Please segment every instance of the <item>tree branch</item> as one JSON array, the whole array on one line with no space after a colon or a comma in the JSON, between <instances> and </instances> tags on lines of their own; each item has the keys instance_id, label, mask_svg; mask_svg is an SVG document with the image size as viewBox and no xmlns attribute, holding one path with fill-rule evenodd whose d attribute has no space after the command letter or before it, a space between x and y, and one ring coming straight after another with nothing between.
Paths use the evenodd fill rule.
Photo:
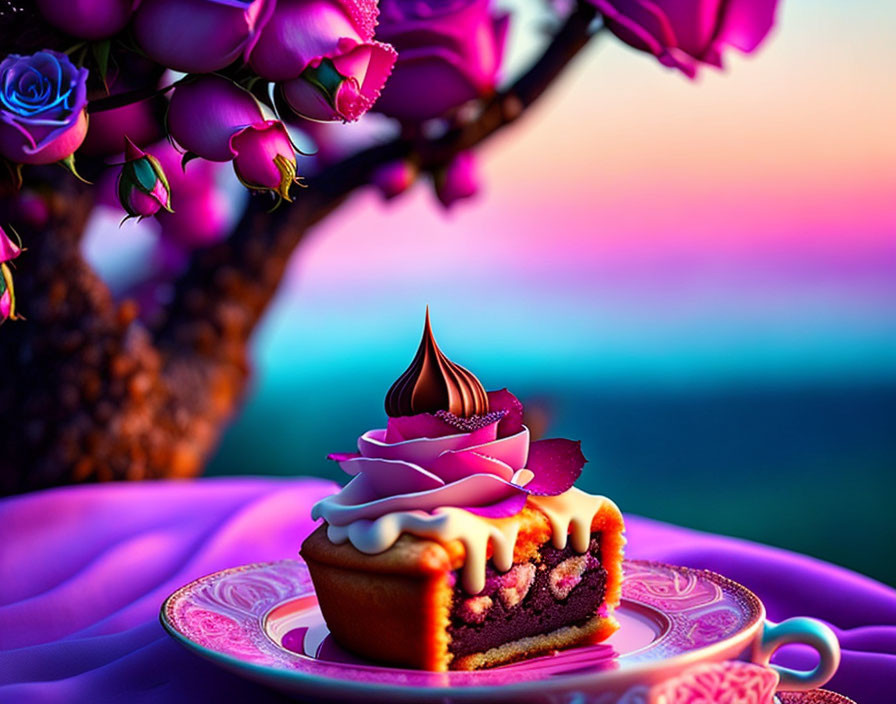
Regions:
<instances>
[{"instance_id":1,"label":"tree branch","mask_svg":"<svg viewBox=\"0 0 896 704\"><path fill-rule=\"evenodd\" d=\"M356 189L370 183L378 166L410 156L426 171L444 166L459 152L474 147L515 120L536 101L588 41L595 10L583 3L566 21L537 62L507 90L486 101L473 119L433 139L403 137L365 150L327 168L312 178L296 203L269 214L269 200L254 198L230 239L195 254L163 319L148 330L136 319L136 307L128 302L116 305L105 286L80 255L80 237L93 204L93 192L69 181L59 183L49 170L43 192L50 211L46 224L21 229L30 250L16 262L16 283L22 310L29 320L4 326L0 362L8 377L0 386L0 406L10 411L0 429L0 494L76 481L191 475L198 473L239 401L248 377L247 341L279 284L290 255L307 230L340 205ZM14 195L0 197L0 216L18 203Z\"/></svg>"},{"instance_id":2,"label":"tree branch","mask_svg":"<svg viewBox=\"0 0 896 704\"><path fill-rule=\"evenodd\" d=\"M487 101L476 117L436 138L413 140L403 137L368 148L326 168L309 180L296 203L283 206L274 213L265 212L269 202L257 197L249 206L234 234L227 242L198 253L178 286L166 316L155 329L161 344L179 343L192 347L197 343L184 328L196 328L200 320L213 322L216 318L200 300L213 307L237 305L234 293L247 296L245 307L250 310L245 324L253 326L275 291L288 257L305 232L335 209L355 190L370 184L377 168L394 161L413 157L422 170L432 170L446 165L460 152L473 148L513 122L537 101L593 36L591 26L597 14L592 4L580 2L530 69L508 88Z\"/></svg>"}]
</instances>

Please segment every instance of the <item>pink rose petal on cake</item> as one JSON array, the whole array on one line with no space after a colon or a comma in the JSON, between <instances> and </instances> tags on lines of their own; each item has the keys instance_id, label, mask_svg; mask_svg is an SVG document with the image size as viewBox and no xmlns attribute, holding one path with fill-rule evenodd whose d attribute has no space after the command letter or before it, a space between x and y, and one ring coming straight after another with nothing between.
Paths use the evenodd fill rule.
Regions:
<instances>
[{"instance_id":1,"label":"pink rose petal on cake","mask_svg":"<svg viewBox=\"0 0 896 704\"><path fill-rule=\"evenodd\" d=\"M497 423L472 433L450 435L437 438L420 438L391 443L385 441L386 429L377 429L366 432L358 439L358 447L362 456L407 461L428 468L442 452L464 449L493 441L496 437Z\"/></svg>"},{"instance_id":2,"label":"pink rose petal on cake","mask_svg":"<svg viewBox=\"0 0 896 704\"><path fill-rule=\"evenodd\" d=\"M426 491L402 494L378 499L366 475L360 473L344 487L342 491L324 499L315 505L313 517L321 517L333 525L344 525L360 519L374 519L389 513L404 511L432 511L440 507L463 506L475 504L487 505L496 504L520 492L519 488L493 475L483 474L472 475L456 482Z\"/></svg>"},{"instance_id":3,"label":"pink rose petal on cake","mask_svg":"<svg viewBox=\"0 0 896 704\"><path fill-rule=\"evenodd\" d=\"M480 473L492 473L510 482L515 470L526 465L529 448L529 432L524 428L520 433L486 443L454 451L445 451L429 467L431 471L447 482L455 481L465 476Z\"/></svg>"},{"instance_id":4,"label":"pink rose petal on cake","mask_svg":"<svg viewBox=\"0 0 896 704\"><path fill-rule=\"evenodd\" d=\"M420 438L437 438L447 435L457 434L458 430L429 412L410 416L389 417L384 442L393 443Z\"/></svg>"},{"instance_id":5,"label":"pink rose petal on cake","mask_svg":"<svg viewBox=\"0 0 896 704\"><path fill-rule=\"evenodd\" d=\"M510 517L519 513L525 505L528 495L523 491L519 491L505 499L494 504L483 506L466 506L460 507L465 510L479 516L493 519Z\"/></svg>"},{"instance_id":6,"label":"pink rose petal on cake","mask_svg":"<svg viewBox=\"0 0 896 704\"><path fill-rule=\"evenodd\" d=\"M489 457L473 451L463 450L462 451L442 453L432 464L431 469L432 473L439 477L446 483L454 482L466 477L477 474L492 474L509 482L514 474L513 467L495 458Z\"/></svg>"},{"instance_id":7,"label":"pink rose petal on cake","mask_svg":"<svg viewBox=\"0 0 896 704\"><path fill-rule=\"evenodd\" d=\"M498 424L498 438L517 433L523 428L523 407L521 402L510 392L506 389L487 392L490 412L504 411L505 415Z\"/></svg>"},{"instance_id":8,"label":"pink rose petal on cake","mask_svg":"<svg viewBox=\"0 0 896 704\"><path fill-rule=\"evenodd\" d=\"M360 457L348 459L340 463L340 467L350 475L363 474L369 486L379 497L394 495L400 493L413 493L426 491L437 488L446 484L439 477L416 465L402 461Z\"/></svg>"},{"instance_id":9,"label":"pink rose petal on cake","mask_svg":"<svg viewBox=\"0 0 896 704\"><path fill-rule=\"evenodd\" d=\"M587 461L581 451L581 442L562 439L548 439L534 442L530 444L527 468L534 472L534 478L525 488L526 492L538 495L557 495L569 489L580 476L583 466Z\"/></svg>"}]
</instances>

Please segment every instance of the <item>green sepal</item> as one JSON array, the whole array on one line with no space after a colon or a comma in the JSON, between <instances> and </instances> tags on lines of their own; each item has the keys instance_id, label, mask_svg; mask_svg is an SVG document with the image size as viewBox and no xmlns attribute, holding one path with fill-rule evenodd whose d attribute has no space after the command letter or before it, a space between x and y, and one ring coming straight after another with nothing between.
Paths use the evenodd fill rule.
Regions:
<instances>
[{"instance_id":1,"label":"green sepal","mask_svg":"<svg viewBox=\"0 0 896 704\"><path fill-rule=\"evenodd\" d=\"M2 157L0 157L0 162L4 167L9 177L9 181L14 191L19 191L23 185L23 165L19 163L13 162Z\"/></svg>"},{"instance_id":2,"label":"green sepal","mask_svg":"<svg viewBox=\"0 0 896 704\"><path fill-rule=\"evenodd\" d=\"M150 194L156 184L157 175L148 159L145 156L128 163L124 168L130 170L134 180L134 185L145 193Z\"/></svg>"},{"instance_id":3,"label":"green sepal","mask_svg":"<svg viewBox=\"0 0 896 704\"><path fill-rule=\"evenodd\" d=\"M59 164L65 168L80 181L89 185L94 185L85 179L77 172L74 153L72 153L67 157L57 162Z\"/></svg>"},{"instance_id":4,"label":"green sepal","mask_svg":"<svg viewBox=\"0 0 896 704\"><path fill-rule=\"evenodd\" d=\"M91 52L98 68L99 74L107 93L109 92L109 87L107 81L108 70L111 46L111 39L105 39L91 44Z\"/></svg>"},{"instance_id":5,"label":"green sepal","mask_svg":"<svg viewBox=\"0 0 896 704\"><path fill-rule=\"evenodd\" d=\"M160 163L157 158L147 152L146 157L150 163L155 173L157 178L163 185L168 196L169 201L171 197L171 191L168 180ZM170 213L174 212L167 203L161 203L163 208Z\"/></svg>"},{"instance_id":6,"label":"green sepal","mask_svg":"<svg viewBox=\"0 0 896 704\"><path fill-rule=\"evenodd\" d=\"M199 155L190 151L184 152L181 162L181 167L184 172L188 163L193 160L200 157Z\"/></svg>"},{"instance_id":7,"label":"green sepal","mask_svg":"<svg viewBox=\"0 0 896 704\"><path fill-rule=\"evenodd\" d=\"M323 59L317 67L308 67L302 72L301 77L315 87L325 98L328 102L330 106L335 108L335 97L341 84L346 79L336 69L334 65L330 59Z\"/></svg>"}]
</instances>

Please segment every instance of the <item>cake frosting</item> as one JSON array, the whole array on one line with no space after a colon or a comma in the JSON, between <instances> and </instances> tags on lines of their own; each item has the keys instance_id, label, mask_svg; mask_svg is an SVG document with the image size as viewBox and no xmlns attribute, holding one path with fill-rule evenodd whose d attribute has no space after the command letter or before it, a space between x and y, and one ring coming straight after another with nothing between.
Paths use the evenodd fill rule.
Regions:
<instances>
[{"instance_id":1,"label":"cake frosting","mask_svg":"<svg viewBox=\"0 0 896 704\"><path fill-rule=\"evenodd\" d=\"M370 430L359 436L357 452L329 455L352 478L341 491L320 501L313 508L311 517L326 520L328 540L337 544L348 542L362 553L375 554L387 550L405 533L443 543L459 540L466 552L462 576L464 590L474 595L483 590L488 559L502 572L512 568L518 523L496 520L518 514L528 502L549 519L554 547L565 548L569 538L572 549L583 554L589 549L592 520L610 500L572 488L586 461L577 442L561 439L531 441L529 429L522 422L522 404L506 389L486 393L479 381L468 371L449 361L435 343L427 311L423 337L413 362L392 387L386 397L387 428Z\"/></svg>"}]
</instances>

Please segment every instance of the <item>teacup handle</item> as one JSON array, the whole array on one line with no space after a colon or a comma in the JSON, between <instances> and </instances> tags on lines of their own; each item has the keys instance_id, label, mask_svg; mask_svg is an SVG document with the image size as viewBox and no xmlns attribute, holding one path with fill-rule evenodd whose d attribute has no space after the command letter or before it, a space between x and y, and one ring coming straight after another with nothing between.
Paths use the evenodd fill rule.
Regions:
<instances>
[{"instance_id":1,"label":"teacup handle","mask_svg":"<svg viewBox=\"0 0 896 704\"><path fill-rule=\"evenodd\" d=\"M840 647L836 636L830 628L818 620L805 617L795 617L776 624L766 620L762 631L753 643L752 661L756 664L770 667L780 675L780 681L778 687L778 691L807 691L824 685L836 673L840 660ZM803 644L814 648L819 655L819 664L812 671L801 671L770 664L769 660L777 649L786 644Z\"/></svg>"}]
</instances>

